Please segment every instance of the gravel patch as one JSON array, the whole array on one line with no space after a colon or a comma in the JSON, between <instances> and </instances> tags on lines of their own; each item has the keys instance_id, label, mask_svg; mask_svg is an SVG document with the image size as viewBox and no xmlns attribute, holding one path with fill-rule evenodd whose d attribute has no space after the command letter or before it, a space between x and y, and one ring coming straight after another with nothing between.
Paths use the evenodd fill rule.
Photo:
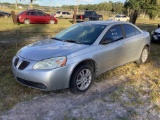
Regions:
<instances>
[{"instance_id":1,"label":"gravel patch","mask_svg":"<svg viewBox=\"0 0 160 120\"><path fill-rule=\"evenodd\" d=\"M30 101L17 104L14 108L0 115L0 120L64 120L76 120L74 119L83 120L121 120L119 119L128 120L159 120L160 118L160 113L154 109L154 104L148 103L142 105L136 106L132 105L122 104L123 99L113 100L110 96L114 92L118 90L122 85L128 81L127 77L123 76L121 76L121 77L108 80L104 80L103 82L94 82L91 87L86 93L77 95L71 93L67 90L66 90L62 93L51 93L51 94L36 98ZM127 96L123 93L120 98L124 98L124 102L128 100Z\"/></svg>"}]
</instances>

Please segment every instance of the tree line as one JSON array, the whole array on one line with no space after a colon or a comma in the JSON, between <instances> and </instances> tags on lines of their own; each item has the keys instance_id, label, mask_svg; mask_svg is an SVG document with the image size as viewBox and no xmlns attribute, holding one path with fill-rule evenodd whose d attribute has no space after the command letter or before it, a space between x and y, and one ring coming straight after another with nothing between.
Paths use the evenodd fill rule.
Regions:
<instances>
[{"instance_id":1,"label":"tree line","mask_svg":"<svg viewBox=\"0 0 160 120\"><path fill-rule=\"evenodd\" d=\"M100 4L90 4L84 5L80 4L78 7L79 10L84 10L89 9L87 10L104 11L110 11L115 13L116 14L120 14L122 13L127 15L130 16L130 19L133 24L135 24L137 17L140 13L147 14L149 15L150 19L154 19L156 16L160 16L160 0L126 0L125 3L119 2L111 2L113 1L98 3ZM65 5L61 6L61 9L73 9L74 7L74 5ZM33 1L33 0L29 0L31 4ZM9 5L9 3L5 3L3 4ZM52 7L55 8L57 7ZM37 6L39 6L38 4ZM35 4L34 5L35 7Z\"/></svg>"},{"instance_id":2,"label":"tree line","mask_svg":"<svg viewBox=\"0 0 160 120\"><path fill-rule=\"evenodd\" d=\"M157 16L160 16L160 0L126 0L125 3L119 2L113 2L111 1L107 2L103 2L98 4L90 5L92 4L82 5L80 4L78 8L80 9L78 10L84 10L88 9L88 10L105 11L109 11L119 14L124 13L122 14L126 14L130 16L130 23L131 21L134 25L136 21L138 15L142 13L145 14L149 15L150 20L151 19L153 19ZM74 6L72 5L63 5L62 8L71 9L73 9Z\"/></svg>"}]
</instances>

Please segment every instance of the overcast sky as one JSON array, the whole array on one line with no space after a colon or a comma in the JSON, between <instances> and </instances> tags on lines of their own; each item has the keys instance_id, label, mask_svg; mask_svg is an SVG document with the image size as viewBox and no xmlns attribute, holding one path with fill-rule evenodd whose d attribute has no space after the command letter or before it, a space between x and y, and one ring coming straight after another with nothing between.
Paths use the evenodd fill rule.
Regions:
<instances>
[{"instance_id":1,"label":"overcast sky","mask_svg":"<svg viewBox=\"0 0 160 120\"><path fill-rule=\"evenodd\" d=\"M69 5L77 5L78 4L78 0L37 0L32 3L38 4L42 6L54 6ZM79 4L97 4L102 2L106 2L110 1L114 2L121 1L119 2L124 2L127 0L79 0ZM20 3L29 4L29 1L31 0L17 0L19 4ZM16 0L0 0L0 2L4 3L3 2L15 3Z\"/></svg>"}]
</instances>

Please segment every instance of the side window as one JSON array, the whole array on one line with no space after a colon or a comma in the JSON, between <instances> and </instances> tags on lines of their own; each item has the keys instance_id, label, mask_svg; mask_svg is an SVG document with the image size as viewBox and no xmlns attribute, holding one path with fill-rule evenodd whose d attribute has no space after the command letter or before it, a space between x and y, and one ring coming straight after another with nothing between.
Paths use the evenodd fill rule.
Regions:
<instances>
[{"instance_id":1,"label":"side window","mask_svg":"<svg viewBox=\"0 0 160 120\"><path fill-rule=\"evenodd\" d=\"M34 15L33 16L37 15L36 12L32 12L34 11L30 12L30 15Z\"/></svg>"},{"instance_id":2,"label":"side window","mask_svg":"<svg viewBox=\"0 0 160 120\"><path fill-rule=\"evenodd\" d=\"M92 15L96 15L96 14L93 10Z\"/></svg>"},{"instance_id":3,"label":"side window","mask_svg":"<svg viewBox=\"0 0 160 120\"><path fill-rule=\"evenodd\" d=\"M30 13L31 12L27 12L26 15L29 15Z\"/></svg>"},{"instance_id":4,"label":"side window","mask_svg":"<svg viewBox=\"0 0 160 120\"><path fill-rule=\"evenodd\" d=\"M45 14L43 12L39 11L36 13L40 16L45 16Z\"/></svg>"},{"instance_id":5,"label":"side window","mask_svg":"<svg viewBox=\"0 0 160 120\"><path fill-rule=\"evenodd\" d=\"M63 12L61 13L64 15L67 13Z\"/></svg>"},{"instance_id":6,"label":"side window","mask_svg":"<svg viewBox=\"0 0 160 120\"><path fill-rule=\"evenodd\" d=\"M126 37L130 37L135 35L136 34L135 29L134 27L128 24L123 24L123 27L126 34Z\"/></svg>"},{"instance_id":7,"label":"side window","mask_svg":"<svg viewBox=\"0 0 160 120\"><path fill-rule=\"evenodd\" d=\"M112 27L107 31L102 40L104 40L108 42L109 44L109 42L113 42L117 40L123 39L123 37L122 30L120 25L116 25Z\"/></svg>"},{"instance_id":8,"label":"side window","mask_svg":"<svg viewBox=\"0 0 160 120\"><path fill-rule=\"evenodd\" d=\"M140 34L141 33L136 27L135 30L136 34Z\"/></svg>"}]
</instances>

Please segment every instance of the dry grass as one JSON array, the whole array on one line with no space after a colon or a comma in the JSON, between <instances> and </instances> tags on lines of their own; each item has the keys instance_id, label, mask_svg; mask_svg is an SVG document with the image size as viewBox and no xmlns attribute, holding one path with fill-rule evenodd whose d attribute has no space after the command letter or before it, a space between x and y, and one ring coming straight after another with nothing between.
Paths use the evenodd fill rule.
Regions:
<instances>
[{"instance_id":1,"label":"dry grass","mask_svg":"<svg viewBox=\"0 0 160 120\"><path fill-rule=\"evenodd\" d=\"M6 43L0 44L0 101L0 111L4 111L12 107L17 103L28 100L32 99L34 97L40 96L49 93L26 87L21 85L16 82L12 74L11 69L11 64L12 58L21 47L31 42L42 39L50 37L54 35L65 28L71 25L67 19L60 19L57 25L42 24L38 25L37 24L27 25L13 25L11 18L3 19L5 18L0 18L0 22L1 26L0 31L0 41L3 42L8 41L11 43ZM160 44L152 44L151 49L150 62L145 65L140 66L139 68L133 63L128 64L108 72L98 77L96 81L102 81L114 77L118 77L122 75L127 76L128 80L123 86L120 86L120 89L112 93L111 97L116 100L121 100L124 105L133 105L135 106L140 104L143 105L147 101L151 102L157 106L156 109L160 109ZM146 30L150 32L156 28L158 21L146 21L138 20L137 25L141 28ZM124 101L121 97L125 94L130 101Z\"/></svg>"}]
</instances>

